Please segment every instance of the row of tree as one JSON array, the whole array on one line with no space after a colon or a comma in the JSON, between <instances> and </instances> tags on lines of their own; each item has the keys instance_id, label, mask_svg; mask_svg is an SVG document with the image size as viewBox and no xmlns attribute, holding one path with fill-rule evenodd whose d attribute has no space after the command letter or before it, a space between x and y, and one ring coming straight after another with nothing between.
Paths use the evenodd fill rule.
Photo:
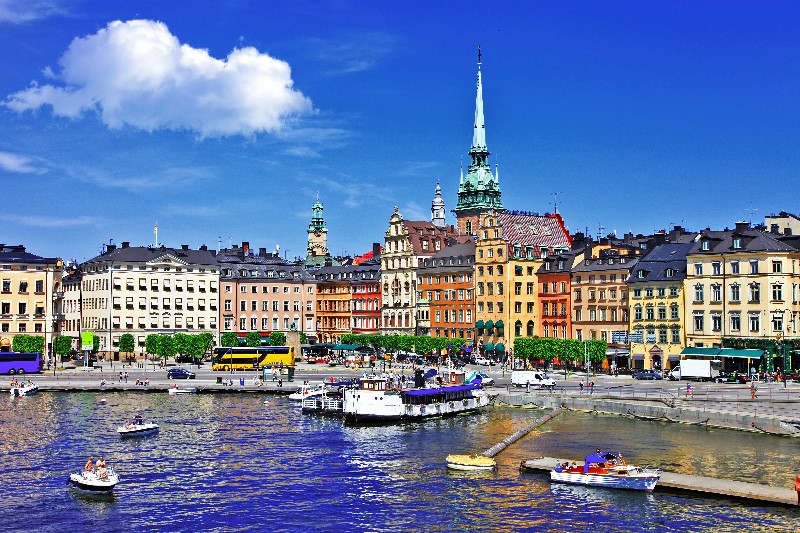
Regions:
<instances>
[{"instance_id":1,"label":"row of tree","mask_svg":"<svg viewBox=\"0 0 800 533\"><path fill-rule=\"evenodd\" d=\"M238 334L234 332L226 332L221 335L220 344L223 347L236 347L241 345ZM262 346L262 336L261 332L254 331L248 332L245 338L245 346L252 347ZM270 346L285 346L286 342L286 335L282 332L274 331L269 334L268 340ZM301 332L300 339L301 344L305 344L307 340L306 334Z\"/></svg>"},{"instance_id":2,"label":"row of tree","mask_svg":"<svg viewBox=\"0 0 800 533\"><path fill-rule=\"evenodd\" d=\"M443 352L445 350L457 350L466 344L466 340L462 338L451 338L422 336L400 335L362 334L344 334L341 338L341 344L369 346L375 349L383 349L387 351L404 351L424 355Z\"/></svg>"},{"instance_id":3,"label":"row of tree","mask_svg":"<svg viewBox=\"0 0 800 533\"><path fill-rule=\"evenodd\" d=\"M514 357L532 361L542 361L549 363L556 359L563 363L574 363L578 361L585 362L588 347L588 360L597 366L608 359L606 353L607 343L602 340L595 340L583 341L575 339L533 338L521 337L514 340Z\"/></svg>"},{"instance_id":4,"label":"row of tree","mask_svg":"<svg viewBox=\"0 0 800 533\"><path fill-rule=\"evenodd\" d=\"M13 337L12 346L12 350L16 352L26 352L30 353L37 352L41 354L44 353L44 336L26 335L17 335Z\"/></svg>"},{"instance_id":5,"label":"row of tree","mask_svg":"<svg viewBox=\"0 0 800 533\"><path fill-rule=\"evenodd\" d=\"M145 338L145 353L156 359L162 358L166 360L171 357L189 357L196 361L213 348L215 340L212 333L207 332L198 334L188 334L178 333L172 336L168 335L150 334ZM44 352L44 338L35 336L15 336L13 347L14 351L35 351ZM67 336L56 336L53 342L54 352L60 356L69 356L73 350L73 337ZM120 353L133 354L135 349L135 337L128 332L120 336L118 349ZM93 347L92 354L96 354L99 350L99 337L95 335L93 339ZM37 349L29 350L18 349L18 341L20 347L28 348L33 347L38 347Z\"/></svg>"}]
</instances>

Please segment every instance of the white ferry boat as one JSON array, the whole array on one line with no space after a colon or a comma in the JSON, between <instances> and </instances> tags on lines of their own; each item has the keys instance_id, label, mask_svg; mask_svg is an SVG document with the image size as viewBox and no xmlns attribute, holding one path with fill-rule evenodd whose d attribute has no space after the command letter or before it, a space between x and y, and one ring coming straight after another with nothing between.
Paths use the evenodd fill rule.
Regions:
<instances>
[{"instance_id":1,"label":"white ferry boat","mask_svg":"<svg viewBox=\"0 0 800 533\"><path fill-rule=\"evenodd\" d=\"M30 381L21 383L13 380L10 390L11 397L16 397L29 396L35 394L39 392L39 386Z\"/></svg>"},{"instance_id":2,"label":"white ferry boat","mask_svg":"<svg viewBox=\"0 0 800 533\"><path fill-rule=\"evenodd\" d=\"M415 379L415 388L392 388L388 379L381 377L362 378L359 387L345 390L343 410L346 422L353 423L388 422L402 420L416 420L426 418L448 416L479 409L490 404L490 398L483 390L480 382L464 384L464 371L447 371L442 377L437 378L435 386L426 386L420 370Z\"/></svg>"}]
</instances>

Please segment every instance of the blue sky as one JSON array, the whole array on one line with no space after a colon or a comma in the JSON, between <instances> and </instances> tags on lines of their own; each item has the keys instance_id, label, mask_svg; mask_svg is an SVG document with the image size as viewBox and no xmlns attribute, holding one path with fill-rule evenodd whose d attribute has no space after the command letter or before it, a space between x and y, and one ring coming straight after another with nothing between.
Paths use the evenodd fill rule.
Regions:
<instances>
[{"instance_id":1,"label":"blue sky","mask_svg":"<svg viewBox=\"0 0 800 533\"><path fill-rule=\"evenodd\" d=\"M448 210L455 206L460 163L467 164L472 135L478 43L482 47L487 144L499 166L504 205L510 209L552 212L554 197L570 231L647 233L680 224L690 229L721 228L783 210L798 213L797 175L800 168L800 40L796 25L800 8L791 2L523 2L229 1L166 2L160 1L0 0L0 179L4 201L0 216L0 242L25 244L32 253L82 261L96 255L103 243L152 244L157 221L160 241L169 246L248 242L293 257L305 255L306 230L317 193L324 204L331 253L363 254L382 238L395 205L407 219L428 219L436 180L440 180Z\"/></svg>"}]
</instances>

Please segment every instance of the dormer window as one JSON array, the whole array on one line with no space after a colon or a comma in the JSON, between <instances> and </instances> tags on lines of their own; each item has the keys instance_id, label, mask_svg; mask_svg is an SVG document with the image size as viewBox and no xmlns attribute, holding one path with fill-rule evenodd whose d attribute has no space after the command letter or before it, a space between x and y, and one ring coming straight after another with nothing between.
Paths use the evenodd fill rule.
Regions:
<instances>
[{"instance_id":1,"label":"dormer window","mask_svg":"<svg viewBox=\"0 0 800 533\"><path fill-rule=\"evenodd\" d=\"M643 270L639 270L637 273L637 277L640 279L644 279L645 277L645 271Z\"/></svg>"},{"instance_id":2,"label":"dormer window","mask_svg":"<svg viewBox=\"0 0 800 533\"><path fill-rule=\"evenodd\" d=\"M737 237L736 236L733 240L733 249L741 249L741 238Z\"/></svg>"},{"instance_id":3,"label":"dormer window","mask_svg":"<svg viewBox=\"0 0 800 533\"><path fill-rule=\"evenodd\" d=\"M701 245L701 249L705 251L709 250L710 248L710 246L709 241L702 241ZM736 248L736 246L734 243L734 248ZM736 243L735 239L734 242L735 243Z\"/></svg>"},{"instance_id":4,"label":"dormer window","mask_svg":"<svg viewBox=\"0 0 800 533\"><path fill-rule=\"evenodd\" d=\"M669 268L667 268L665 273L666 277L673 277L675 274L675 269Z\"/></svg>"}]
</instances>

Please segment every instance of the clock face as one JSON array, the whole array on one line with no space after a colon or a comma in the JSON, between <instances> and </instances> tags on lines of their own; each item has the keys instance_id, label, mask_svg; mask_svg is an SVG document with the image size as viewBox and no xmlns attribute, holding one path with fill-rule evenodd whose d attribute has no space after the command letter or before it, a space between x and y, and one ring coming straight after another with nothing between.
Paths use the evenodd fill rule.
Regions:
<instances>
[{"instance_id":1,"label":"clock face","mask_svg":"<svg viewBox=\"0 0 800 533\"><path fill-rule=\"evenodd\" d=\"M319 237L320 235L321 234L319 230L315 230L314 233L315 236Z\"/></svg>"}]
</instances>

